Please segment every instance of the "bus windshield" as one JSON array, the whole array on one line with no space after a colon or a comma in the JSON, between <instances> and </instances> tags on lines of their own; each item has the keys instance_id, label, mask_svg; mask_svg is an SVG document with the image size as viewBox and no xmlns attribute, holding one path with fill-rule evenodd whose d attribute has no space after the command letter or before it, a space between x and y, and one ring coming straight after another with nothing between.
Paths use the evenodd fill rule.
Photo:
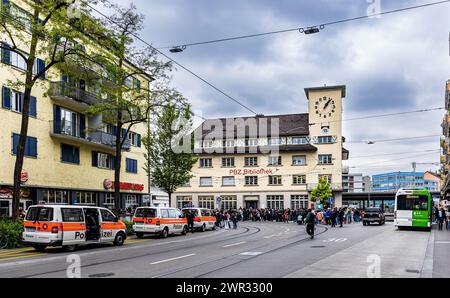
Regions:
<instances>
[{"instance_id":1,"label":"bus windshield","mask_svg":"<svg viewBox=\"0 0 450 298\"><path fill-rule=\"evenodd\" d=\"M424 211L428 210L429 198L428 196L420 195L401 195L397 197L397 210L407 211L410 210Z\"/></svg>"},{"instance_id":2,"label":"bus windshield","mask_svg":"<svg viewBox=\"0 0 450 298\"><path fill-rule=\"evenodd\" d=\"M138 208L135 213L135 217L140 218L155 218L157 215L157 210L153 208Z\"/></svg>"}]
</instances>

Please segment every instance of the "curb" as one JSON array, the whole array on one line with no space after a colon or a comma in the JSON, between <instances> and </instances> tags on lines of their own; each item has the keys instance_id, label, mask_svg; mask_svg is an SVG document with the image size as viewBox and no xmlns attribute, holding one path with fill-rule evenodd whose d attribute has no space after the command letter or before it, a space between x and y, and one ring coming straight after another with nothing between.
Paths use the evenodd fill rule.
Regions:
<instances>
[{"instance_id":1,"label":"curb","mask_svg":"<svg viewBox=\"0 0 450 298\"><path fill-rule=\"evenodd\" d=\"M423 265L420 276L420 278L432 278L433 276L434 256L435 233L436 229L432 229L429 239L428 243L425 257Z\"/></svg>"}]
</instances>

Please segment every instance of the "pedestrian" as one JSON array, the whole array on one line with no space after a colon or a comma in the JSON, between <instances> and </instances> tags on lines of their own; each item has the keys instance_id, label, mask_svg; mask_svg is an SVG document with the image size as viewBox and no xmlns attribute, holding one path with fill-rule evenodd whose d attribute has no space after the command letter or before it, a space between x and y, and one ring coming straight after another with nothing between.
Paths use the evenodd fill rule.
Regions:
<instances>
[{"instance_id":1,"label":"pedestrian","mask_svg":"<svg viewBox=\"0 0 450 298\"><path fill-rule=\"evenodd\" d=\"M229 230L230 228L230 216L228 212L227 211L224 215L224 218L225 230Z\"/></svg>"},{"instance_id":2,"label":"pedestrian","mask_svg":"<svg viewBox=\"0 0 450 298\"><path fill-rule=\"evenodd\" d=\"M324 218L323 214L321 210L319 210L317 214L317 222L318 224L322 224Z\"/></svg>"},{"instance_id":3,"label":"pedestrian","mask_svg":"<svg viewBox=\"0 0 450 298\"><path fill-rule=\"evenodd\" d=\"M333 208L333 211L332 209L330 217L331 219L331 227L334 228L336 227L336 225L338 214L337 208Z\"/></svg>"},{"instance_id":4,"label":"pedestrian","mask_svg":"<svg viewBox=\"0 0 450 298\"><path fill-rule=\"evenodd\" d=\"M316 218L314 214L311 209L309 209L306 218L306 230L309 236L310 234L312 240L314 238L315 222Z\"/></svg>"},{"instance_id":5,"label":"pedestrian","mask_svg":"<svg viewBox=\"0 0 450 298\"><path fill-rule=\"evenodd\" d=\"M237 225L238 221L237 217L235 213L233 213L232 218L233 225L233 229L237 230L235 229L237 229Z\"/></svg>"},{"instance_id":6,"label":"pedestrian","mask_svg":"<svg viewBox=\"0 0 450 298\"><path fill-rule=\"evenodd\" d=\"M438 222L438 226L439 230L443 230L443 225L445 221L446 214L444 209L442 208L438 209L440 210L436 209L436 218Z\"/></svg>"},{"instance_id":7,"label":"pedestrian","mask_svg":"<svg viewBox=\"0 0 450 298\"><path fill-rule=\"evenodd\" d=\"M342 228L344 223L345 212L344 209L340 208L338 214L338 218L340 227Z\"/></svg>"},{"instance_id":8,"label":"pedestrian","mask_svg":"<svg viewBox=\"0 0 450 298\"><path fill-rule=\"evenodd\" d=\"M188 210L187 216L188 230L189 232L189 230L193 233L195 232L194 225L194 216L195 218L194 211L192 210Z\"/></svg>"}]
</instances>

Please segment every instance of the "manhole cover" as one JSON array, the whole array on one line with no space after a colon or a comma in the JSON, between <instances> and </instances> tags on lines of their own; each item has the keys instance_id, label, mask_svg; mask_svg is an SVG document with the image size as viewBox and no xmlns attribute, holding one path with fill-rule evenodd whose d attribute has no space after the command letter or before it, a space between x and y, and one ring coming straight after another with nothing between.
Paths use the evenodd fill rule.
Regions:
<instances>
[{"instance_id":1,"label":"manhole cover","mask_svg":"<svg viewBox=\"0 0 450 298\"><path fill-rule=\"evenodd\" d=\"M113 273L97 273L99 274L94 274L87 276L90 278L101 278L110 277L116 275Z\"/></svg>"},{"instance_id":2,"label":"manhole cover","mask_svg":"<svg viewBox=\"0 0 450 298\"><path fill-rule=\"evenodd\" d=\"M313 246L310 248L324 248L327 246Z\"/></svg>"},{"instance_id":3,"label":"manhole cover","mask_svg":"<svg viewBox=\"0 0 450 298\"><path fill-rule=\"evenodd\" d=\"M406 269L406 272L409 273L420 273L420 270L408 269Z\"/></svg>"}]
</instances>

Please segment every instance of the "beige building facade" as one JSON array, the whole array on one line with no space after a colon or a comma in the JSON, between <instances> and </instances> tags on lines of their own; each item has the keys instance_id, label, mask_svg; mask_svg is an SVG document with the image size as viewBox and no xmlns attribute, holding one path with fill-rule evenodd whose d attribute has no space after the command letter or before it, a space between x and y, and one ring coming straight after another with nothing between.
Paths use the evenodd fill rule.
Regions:
<instances>
[{"instance_id":1,"label":"beige building facade","mask_svg":"<svg viewBox=\"0 0 450 298\"><path fill-rule=\"evenodd\" d=\"M259 115L254 117L219 119L204 122L194 133L195 143L194 147L199 160L192 170L193 177L189 184L178 189L174 196L173 204L180 208L186 206L195 206L220 209L259 208L288 209L308 208L314 205L315 199L311 197L311 192L317 185L321 177L328 180L333 191L334 206L342 206L342 161L348 159L348 151L343 148L342 123L343 108L342 104L346 94L346 86L331 86L329 87L306 88L305 92L308 103L308 113L270 116Z\"/></svg>"}]
</instances>

